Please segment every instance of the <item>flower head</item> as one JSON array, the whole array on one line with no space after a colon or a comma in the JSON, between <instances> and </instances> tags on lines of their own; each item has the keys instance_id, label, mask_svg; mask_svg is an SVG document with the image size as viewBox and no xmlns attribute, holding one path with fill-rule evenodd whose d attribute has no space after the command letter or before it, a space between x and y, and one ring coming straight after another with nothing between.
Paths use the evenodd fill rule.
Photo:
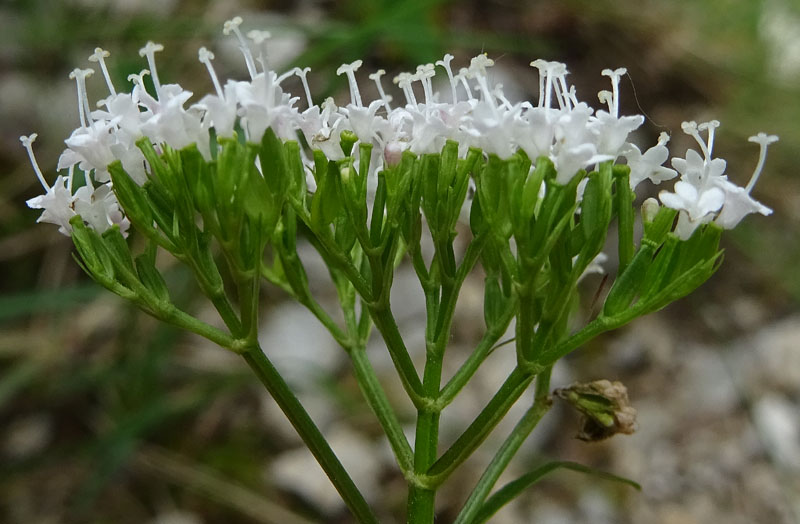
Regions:
<instances>
[{"instance_id":1,"label":"flower head","mask_svg":"<svg viewBox=\"0 0 800 524\"><path fill-rule=\"evenodd\" d=\"M224 23L223 33L237 40L250 79L220 81L212 63L215 53L201 46L197 58L207 71L214 91L186 108L193 94L177 84L161 84L155 57L165 46L149 41L139 51L148 68L128 78L132 85L128 93L118 90L111 81L106 62L111 54L98 47L88 59L98 65L110 94L91 112L85 84L94 70L76 68L70 75L77 87L79 125L70 136L56 168L68 171L50 187L35 162L30 146L35 135L23 141L46 194L31 200L31 205L45 210L42 221L53 221L68 234L68 219L77 212L97 230L125 221L110 188L108 165L117 160L137 183L145 184L150 169L137 143L145 136L159 152L165 145L178 150L194 144L208 161L215 155L213 136L231 138L242 132L246 141L259 143L268 127L285 142L303 135L307 149L301 152L307 173L314 169L309 150L321 150L330 161L346 158L341 146L342 131L352 132L360 143L373 145L367 187L374 187L377 182L371 177L386 166L396 166L405 150L418 154L439 153L448 140L456 141L462 157L472 147L505 160L522 151L533 163L545 156L557 167L556 183L566 184L582 170L624 155L630 168L631 188L647 179L656 184L681 174L674 192L662 191L661 202L680 211L679 235L687 236L700 224L713 220L725 227L733 227L746 213L770 211L748 196L762 169L767 145L775 139L762 134L752 138L762 146L759 163L746 189L738 188L725 178L726 161L712 157L714 134L719 122L685 122L682 129L697 141L699 148L671 161L674 170L663 166L669 155L665 133L655 146L643 151L628 141L629 134L644 123L642 115L620 115L620 78L628 72L623 68L602 70L611 82L610 90L600 91L599 100L607 107L597 110L579 99L575 87L568 83L569 71L564 63L542 60L530 62L538 70L539 90L537 102L511 102L490 75L495 61L484 53L473 57L465 67L455 68L452 54L393 77L406 103L392 106L393 97L383 89L383 68L369 75L379 94L375 100L365 100L357 82L362 60L341 65L336 73L347 78L350 101L340 106L330 97L315 105L308 79L309 68L296 68L281 74L269 68L267 44L271 34L260 30L242 31L243 20L238 16ZM284 80L297 75L303 87L301 110L296 107L300 98L283 89ZM71 193L72 172L81 170L92 188ZM445 95L436 90L436 73L446 75ZM148 93L142 78L150 74L156 93ZM361 148L355 147L352 154L358 156Z\"/></svg>"}]
</instances>

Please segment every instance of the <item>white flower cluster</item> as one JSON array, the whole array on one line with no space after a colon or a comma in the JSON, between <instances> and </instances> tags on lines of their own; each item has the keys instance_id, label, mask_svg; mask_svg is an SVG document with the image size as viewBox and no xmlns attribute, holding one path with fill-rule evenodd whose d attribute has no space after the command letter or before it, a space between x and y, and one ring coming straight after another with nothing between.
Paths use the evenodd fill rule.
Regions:
<instances>
[{"instance_id":1,"label":"white flower cluster","mask_svg":"<svg viewBox=\"0 0 800 524\"><path fill-rule=\"evenodd\" d=\"M760 144L760 153L758 163L750 180L744 189L729 181L725 175L726 161L719 158L712 158L715 129L720 126L717 120L703 123L687 122L682 123L682 130L696 140L703 154L702 157L696 150L688 150L685 158L674 158L671 163L681 174L680 180L674 184L674 192L661 191L659 197L664 205L680 211L675 233L682 239L688 239L697 227L712 220L725 229L732 229L748 214L757 212L763 215L771 214L772 210L752 198L750 193L762 171L768 145L777 141L777 136L760 133L749 138L749 141ZM707 131L707 140L703 140L700 131Z\"/></svg>"},{"instance_id":2,"label":"white flower cluster","mask_svg":"<svg viewBox=\"0 0 800 524\"><path fill-rule=\"evenodd\" d=\"M643 154L627 137L645 121L641 115L619 116L619 82L626 69L603 70L611 81L611 91L600 91L599 98L608 108L596 111L576 97L575 87L568 85L566 65L538 59L530 64L539 71L539 97L536 106L529 102L511 103L504 95L500 84L491 85L486 71L494 62L482 53L454 75L449 54L435 64L420 65L414 73L400 73L393 81L403 91L405 105L394 107L381 82L383 69L368 76L375 82L380 98L364 105L354 73L362 66L361 60L340 66L336 74L347 76L351 101L340 108L330 97L320 105L314 104L307 81L308 69L297 68L280 75L268 68L267 56L268 31L249 31L246 38L240 30L241 18L237 17L225 23L224 34L233 34L239 43L251 80L220 83L212 64L213 53L201 47L198 58L207 68L216 92L184 109L192 94L176 84L161 85L154 57L164 47L149 41L140 51L150 68L128 78L133 85L130 93L117 93L104 62L110 53L98 48L89 60L98 63L111 95L98 103L99 110L91 111L85 84L93 69L75 69L70 75L77 83L80 125L68 139L57 168L69 172L49 187L35 162L30 145L36 135L21 138L47 194L28 200L28 206L45 210L39 221L57 223L64 234L70 234L69 218L77 214L100 233L112 225L128 226L110 189L109 164L118 159L132 178L142 185L147 179L148 165L135 142L146 136L158 149L163 143L178 150L194 143L207 159L211 158L210 129L219 137L231 137L239 128L249 141L258 142L269 127L283 140L296 140L301 132L310 148L322 150L330 160L345 158L340 145L342 131L352 132L361 142L373 144L372 171L397 163L405 150L419 154L440 152L447 140L456 140L462 153L472 146L505 159L521 149L533 160L546 155L556 164L558 183L567 183L580 169L624 156L631 169L631 188L647 178L657 184L678 174L663 164L669 156L666 133ZM697 138L705 158L690 150L686 159L673 159L673 165L682 175L673 193L661 192L663 204L681 210L680 234L685 237L699 224L715 218L723 227L733 227L747 212L770 212L748 196L761 168L766 146L774 137L755 137L763 149L757 172L746 189L736 187L723 176L724 161L710 158L715 124L685 124L683 129ZM301 79L306 99L305 110L297 108L298 98L284 91L281 83L295 75ZM438 66L445 71L450 86L446 96L434 90L433 81ZM72 194L72 178L75 166L84 172L87 185ZM155 97L146 91L142 77L152 75ZM708 144L699 139L698 130L709 129ZM424 98L419 102L414 89L420 84ZM313 177L307 177L313 191Z\"/></svg>"}]
</instances>

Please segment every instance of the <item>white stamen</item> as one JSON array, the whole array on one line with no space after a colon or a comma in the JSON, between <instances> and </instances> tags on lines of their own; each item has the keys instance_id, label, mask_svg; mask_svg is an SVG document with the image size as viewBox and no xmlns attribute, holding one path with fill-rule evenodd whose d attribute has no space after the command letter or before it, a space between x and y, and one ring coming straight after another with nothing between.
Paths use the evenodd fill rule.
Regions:
<instances>
[{"instance_id":1,"label":"white stamen","mask_svg":"<svg viewBox=\"0 0 800 524\"><path fill-rule=\"evenodd\" d=\"M144 76L149 75L151 71L144 69L138 74L132 74L128 75L127 80L136 86L137 85L144 89Z\"/></svg>"},{"instance_id":2,"label":"white stamen","mask_svg":"<svg viewBox=\"0 0 800 524\"><path fill-rule=\"evenodd\" d=\"M709 154L710 156L713 152L713 149L715 133L716 128L720 127L720 122L716 120L710 120L712 121L702 123L698 125L698 130L708 130L708 138L707 143Z\"/></svg>"},{"instance_id":3,"label":"white stamen","mask_svg":"<svg viewBox=\"0 0 800 524\"><path fill-rule=\"evenodd\" d=\"M224 100L224 93L214 69L211 60L214 59L215 55L205 47L201 47L198 52L198 60L205 65L208 71L216 91L219 98Z\"/></svg>"},{"instance_id":4,"label":"white stamen","mask_svg":"<svg viewBox=\"0 0 800 524\"><path fill-rule=\"evenodd\" d=\"M662 146L666 145L670 140L670 135L666 132L662 131L659 136L658 138L657 145Z\"/></svg>"},{"instance_id":5,"label":"white stamen","mask_svg":"<svg viewBox=\"0 0 800 524\"><path fill-rule=\"evenodd\" d=\"M240 45L240 49L245 59L246 66L251 77L254 78L257 73L254 60L252 54L246 41L239 28L243 21L241 17L237 16L232 19L225 22L223 28L223 35L229 35L232 31L238 40Z\"/></svg>"},{"instance_id":6,"label":"white stamen","mask_svg":"<svg viewBox=\"0 0 800 524\"><path fill-rule=\"evenodd\" d=\"M369 75L369 79L373 80L375 82L379 95L383 101L387 112L391 112L391 108L389 103L393 100L392 95L386 95L381 82L381 77L386 74L386 70L380 69L377 71Z\"/></svg>"},{"instance_id":7,"label":"white stamen","mask_svg":"<svg viewBox=\"0 0 800 524\"><path fill-rule=\"evenodd\" d=\"M412 105L416 106L417 102L411 84L414 80L414 75L404 72L399 74L393 79L393 83L394 83L403 89L406 100L408 105Z\"/></svg>"},{"instance_id":8,"label":"white stamen","mask_svg":"<svg viewBox=\"0 0 800 524\"><path fill-rule=\"evenodd\" d=\"M558 75L558 80L560 87L561 100L565 109L571 110L572 108L571 101L569 96L570 90L566 82L566 76L568 73L565 68L563 74Z\"/></svg>"},{"instance_id":9,"label":"white stamen","mask_svg":"<svg viewBox=\"0 0 800 524\"><path fill-rule=\"evenodd\" d=\"M566 92L561 93L565 88L566 84L565 77L568 72L565 64L553 61L554 62L545 62L547 66L547 75L546 88L545 107L551 108L552 94L555 94L557 102L562 109L567 106L565 99L567 94Z\"/></svg>"},{"instance_id":10,"label":"white stamen","mask_svg":"<svg viewBox=\"0 0 800 524\"><path fill-rule=\"evenodd\" d=\"M465 68L461 68L458 75L456 77L457 80L460 80L467 94L469 100L474 100L474 97L468 82L467 78L471 77L469 69Z\"/></svg>"},{"instance_id":11,"label":"white stamen","mask_svg":"<svg viewBox=\"0 0 800 524\"><path fill-rule=\"evenodd\" d=\"M609 69L605 69L600 73L604 76L608 76L611 80L612 84L612 109L610 112L614 117L618 117L619 105L619 84L621 76L627 73L627 68L619 68L614 70Z\"/></svg>"},{"instance_id":12,"label":"white stamen","mask_svg":"<svg viewBox=\"0 0 800 524\"><path fill-rule=\"evenodd\" d=\"M101 69L103 75L112 96L117 94L110 77L110 75L106 66L104 59L110 56L110 52L106 51L101 48L97 47L94 52L88 59L89 61L94 62L99 62Z\"/></svg>"},{"instance_id":13,"label":"white stamen","mask_svg":"<svg viewBox=\"0 0 800 524\"><path fill-rule=\"evenodd\" d=\"M513 106L510 102L505 96L503 90L503 84L499 83L494 86L493 95L499 100L500 100L503 105L506 109L511 110Z\"/></svg>"},{"instance_id":14,"label":"white stamen","mask_svg":"<svg viewBox=\"0 0 800 524\"><path fill-rule=\"evenodd\" d=\"M262 70L266 73L269 69L268 64L268 55L266 41L271 38L271 33L267 31L252 30L247 33L247 37L251 39L259 48L259 59L258 59L262 66Z\"/></svg>"},{"instance_id":15,"label":"white stamen","mask_svg":"<svg viewBox=\"0 0 800 524\"><path fill-rule=\"evenodd\" d=\"M488 57L485 53L472 57L470 64L469 71L475 77L482 92L483 98L485 101L489 102L491 107L496 110L496 103L490 91L486 77L486 68L494 65L494 61Z\"/></svg>"},{"instance_id":16,"label":"white stamen","mask_svg":"<svg viewBox=\"0 0 800 524\"><path fill-rule=\"evenodd\" d=\"M47 183L40 169L33 152L32 145L35 141L38 135L34 133L28 136L20 136L19 138L23 146L26 150L33 168L39 180L45 191L49 191L50 187Z\"/></svg>"},{"instance_id":17,"label":"white stamen","mask_svg":"<svg viewBox=\"0 0 800 524\"><path fill-rule=\"evenodd\" d=\"M66 188L67 186L67 190L71 195L72 191L73 182L74 170L74 164L69 166L68 170L67 183Z\"/></svg>"},{"instance_id":18,"label":"white stamen","mask_svg":"<svg viewBox=\"0 0 800 524\"><path fill-rule=\"evenodd\" d=\"M432 83L430 79L435 76L435 66L432 64L425 64L417 67L416 77L422 84L426 102L429 106L433 101Z\"/></svg>"},{"instance_id":19,"label":"white stamen","mask_svg":"<svg viewBox=\"0 0 800 524\"><path fill-rule=\"evenodd\" d=\"M276 77L275 82L276 85L279 85L288 78L296 74L294 69L292 69ZM274 75L276 74L272 72L268 72L264 74L269 74Z\"/></svg>"},{"instance_id":20,"label":"white stamen","mask_svg":"<svg viewBox=\"0 0 800 524\"><path fill-rule=\"evenodd\" d=\"M706 162L710 162L711 159L709 150L706 143L702 139L699 134L698 129L698 124L694 121L690 121L686 122L682 122L681 127L683 132L693 137L696 141L700 147L704 155Z\"/></svg>"},{"instance_id":21,"label":"white stamen","mask_svg":"<svg viewBox=\"0 0 800 524\"><path fill-rule=\"evenodd\" d=\"M768 145L778 141L778 137L774 135L767 135L761 132L756 135L748 138L749 142L758 143L760 147L759 158L757 165L750 180L745 188L746 192L749 194L760 176L764 166Z\"/></svg>"},{"instance_id":22,"label":"white stamen","mask_svg":"<svg viewBox=\"0 0 800 524\"><path fill-rule=\"evenodd\" d=\"M88 122L89 126L92 123L86 89L85 79L94 73L94 69L82 69L76 68L70 73L69 78L76 80L78 95L79 115L82 127L86 128Z\"/></svg>"},{"instance_id":23,"label":"white stamen","mask_svg":"<svg viewBox=\"0 0 800 524\"><path fill-rule=\"evenodd\" d=\"M357 60L349 64L343 64L337 69L336 74L339 75L345 74L347 77L350 89L351 103L358 107L362 107L362 102L355 76L355 71L357 71L364 62L361 60Z\"/></svg>"},{"instance_id":24,"label":"white stamen","mask_svg":"<svg viewBox=\"0 0 800 524\"><path fill-rule=\"evenodd\" d=\"M544 100L545 94L545 79L547 66L547 62L541 59L533 60L529 65L533 67L537 68L539 75L538 79L539 83L539 96L538 107L543 107Z\"/></svg>"},{"instance_id":25,"label":"white stamen","mask_svg":"<svg viewBox=\"0 0 800 524\"><path fill-rule=\"evenodd\" d=\"M435 65L443 67L446 71L451 86L452 96L452 103L455 104L458 102L456 89L457 83L452 72L450 64L454 57L449 53L444 55L443 59L436 62Z\"/></svg>"},{"instance_id":26,"label":"white stamen","mask_svg":"<svg viewBox=\"0 0 800 524\"><path fill-rule=\"evenodd\" d=\"M571 85L568 94L568 98L570 101L573 107L577 106L579 102L578 101L576 93L576 87L573 85Z\"/></svg>"},{"instance_id":27,"label":"white stamen","mask_svg":"<svg viewBox=\"0 0 800 524\"><path fill-rule=\"evenodd\" d=\"M148 41L144 47L139 50L140 57L147 57L148 65L158 98L160 99L161 91L161 86L156 68L155 59L155 53L162 51L164 49L163 45Z\"/></svg>"},{"instance_id":28,"label":"white stamen","mask_svg":"<svg viewBox=\"0 0 800 524\"><path fill-rule=\"evenodd\" d=\"M607 104L609 114L613 114L613 95L611 91L605 90L601 90L598 94L598 98L600 102Z\"/></svg>"},{"instance_id":29,"label":"white stamen","mask_svg":"<svg viewBox=\"0 0 800 524\"><path fill-rule=\"evenodd\" d=\"M307 81L307 74L311 71L310 66L302 69L298 67L294 69L294 73L300 78L306 95L309 110L314 105L312 99L309 87Z\"/></svg>"}]
</instances>

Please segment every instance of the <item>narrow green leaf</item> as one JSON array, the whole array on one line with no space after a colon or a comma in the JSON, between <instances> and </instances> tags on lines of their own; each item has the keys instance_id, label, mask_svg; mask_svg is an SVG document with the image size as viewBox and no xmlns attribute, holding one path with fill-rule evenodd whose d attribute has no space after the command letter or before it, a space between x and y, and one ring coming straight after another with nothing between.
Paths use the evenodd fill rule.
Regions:
<instances>
[{"instance_id":1,"label":"narrow green leaf","mask_svg":"<svg viewBox=\"0 0 800 524\"><path fill-rule=\"evenodd\" d=\"M605 472L572 461L554 461L543 465L507 484L490 496L484 503L474 521L475 524L484 523L506 504L518 496L524 491L552 472L561 469L565 469L598 477L602 479L622 483L641 491L641 486L634 481L620 476Z\"/></svg>"}]
</instances>

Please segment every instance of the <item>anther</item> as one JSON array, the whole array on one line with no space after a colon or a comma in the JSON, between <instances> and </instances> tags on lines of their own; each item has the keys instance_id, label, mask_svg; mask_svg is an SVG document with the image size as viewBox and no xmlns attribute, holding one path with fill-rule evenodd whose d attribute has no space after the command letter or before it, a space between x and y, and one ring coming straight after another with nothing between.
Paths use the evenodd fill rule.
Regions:
<instances>
[{"instance_id":1,"label":"anther","mask_svg":"<svg viewBox=\"0 0 800 524\"><path fill-rule=\"evenodd\" d=\"M112 82L106 65L104 59L110 56L110 52L106 51L101 48L97 47L92 55L88 59L89 61L94 62L99 62L101 69L103 75L108 87L109 91L112 96L117 94Z\"/></svg>"},{"instance_id":2,"label":"anther","mask_svg":"<svg viewBox=\"0 0 800 524\"><path fill-rule=\"evenodd\" d=\"M310 67L302 68L294 68L294 73L300 78L303 85L307 100L308 108L313 107L313 103L309 87L307 81L307 74L311 71Z\"/></svg>"},{"instance_id":3,"label":"anther","mask_svg":"<svg viewBox=\"0 0 800 524\"><path fill-rule=\"evenodd\" d=\"M347 77L350 89L351 103L358 107L362 107L362 102L355 76L355 72L360 68L363 63L362 60L357 60L349 64L343 64L337 69L336 74L339 75L345 74Z\"/></svg>"},{"instance_id":4,"label":"anther","mask_svg":"<svg viewBox=\"0 0 800 524\"><path fill-rule=\"evenodd\" d=\"M201 47L198 51L198 60L205 65L208 71L216 91L219 98L224 100L224 93L211 62L215 57L215 55L205 47Z\"/></svg>"},{"instance_id":5,"label":"anther","mask_svg":"<svg viewBox=\"0 0 800 524\"><path fill-rule=\"evenodd\" d=\"M162 51L164 49L163 45L148 41L144 47L139 50L140 57L147 57L148 65L157 95L160 100L161 90L161 86L158 75L155 62L155 53Z\"/></svg>"},{"instance_id":6,"label":"anther","mask_svg":"<svg viewBox=\"0 0 800 524\"><path fill-rule=\"evenodd\" d=\"M76 80L78 95L79 115L82 127L86 128L88 122L89 126L92 123L86 89L85 79L94 73L94 69L84 69L76 68L70 73L69 78Z\"/></svg>"},{"instance_id":7,"label":"anther","mask_svg":"<svg viewBox=\"0 0 800 524\"><path fill-rule=\"evenodd\" d=\"M223 35L230 35L232 31L239 42L241 51L245 59L246 66L251 77L254 78L257 73L254 60L252 54L246 41L239 28L243 21L241 17L237 16L232 19L225 22L223 28Z\"/></svg>"},{"instance_id":8,"label":"anther","mask_svg":"<svg viewBox=\"0 0 800 524\"><path fill-rule=\"evenodd\" d=\"M757 165L750 180L745 188L746 192L749 194L760 176L765 162L767 150L769 145L778 141L778 137L774 135L768 135L762 132L748 138L749 142L758 143L760 147L759 158Z\"/></svg>"},{"instance_id":9,"label":"anther","mask_svg":"<svg viewBox=\"0 0 800 524\"><path fill-rule=\"evenodd\" d=\"M23 146L26 150L31 163L38 178L45 191L49 191L50 187L47 183L40 169L33 152L32 145L35 141L38 135L34 133L28 136L22 136L19 138Z\"/></svg>"},{"instance_id":10,"label":"anther","mask_svg":"<svg viewBox=\"0 0 800 524\"><path fill-rule=\"evenodd\" d=\"M444 55L443 59L436 62L435 65L443 67L446 71L451 86L452 98L452 103L455 104L459 101L457 99L456 82L450 64L454 58L450 53Z\"/></svg>"},{"instance_id":11,"label":"anther","mask_svg":"<svg viewBox=\"0 0 800 524\"><path fill-rule=\"evenodd\" d=\"M383 101L387 112L391 112L391 108L389 104L392 100L391 96L386 94L382 86L381 77L386 74L386 70L380 69L377 71L369 75L369 79L374 81L376 85L379 95Z\"/></svg>"},{"instance_id":12,"label":"anther","mask_svg":"<svg viewBox=\"0 0 800 524\"><path fill-rule=\"evenodd\" d=\"M269 31L257 30L252 30L247 33L247 37L251 39L258 47L259 51L259 59L258 59L262 66L262 70L266 73L269 69L268 64L268 52L266 42L271 38L271 34Z\"/></svg>"}]
</instances>

